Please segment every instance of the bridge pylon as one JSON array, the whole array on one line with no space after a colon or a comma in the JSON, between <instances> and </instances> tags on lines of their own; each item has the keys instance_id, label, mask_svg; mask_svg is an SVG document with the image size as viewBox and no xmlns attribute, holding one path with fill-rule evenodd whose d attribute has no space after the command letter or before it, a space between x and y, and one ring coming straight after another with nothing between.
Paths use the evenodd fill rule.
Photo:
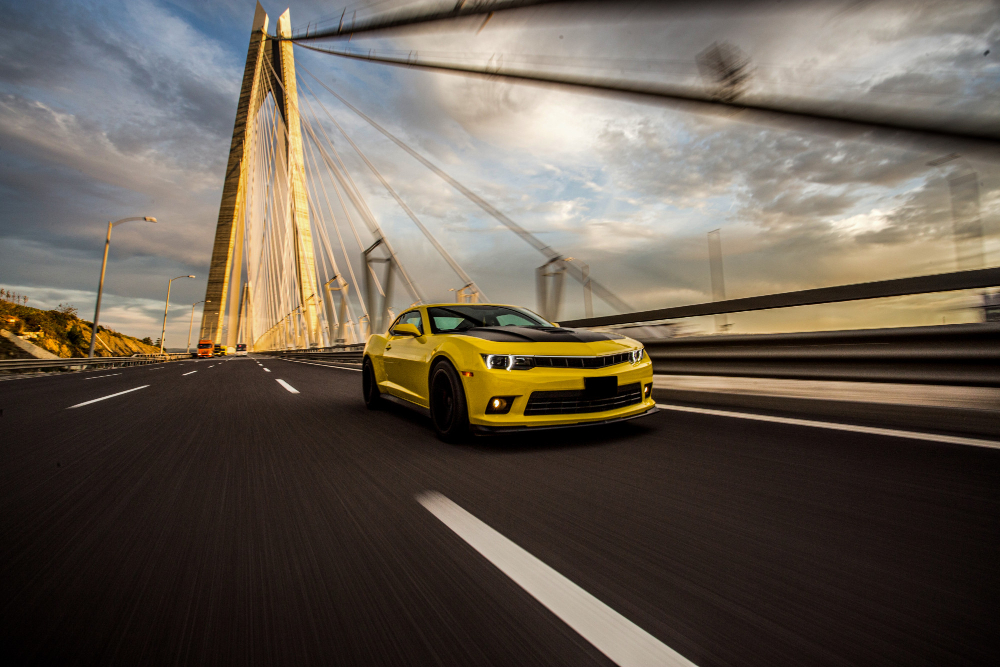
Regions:
<instances>
[{"instance_id":1,"label":"bridge pylon","mask_svg":"<svg viewBox=\"0 0 1000 667\"><path fill-rule=\"evenodd\" d=\"M310 224L294 58L292 42L269 39L267 33L269 17L258 1L255 12L224 182L206 293L206 307L203 313L200 338L235 346L240 330L248 330L240 320L249 316L249 308L239 308L243 283L244 221L247 201L251 138L257 116L269 90L287 130L282 139L290 183L289 200L294 246L296 290L303 323L301 337L312 345L322 345L319 315L320 300ZM277 34L286 37L291 35L290 14L287 9L278 19Z\"/></svg>"}]
</instances>

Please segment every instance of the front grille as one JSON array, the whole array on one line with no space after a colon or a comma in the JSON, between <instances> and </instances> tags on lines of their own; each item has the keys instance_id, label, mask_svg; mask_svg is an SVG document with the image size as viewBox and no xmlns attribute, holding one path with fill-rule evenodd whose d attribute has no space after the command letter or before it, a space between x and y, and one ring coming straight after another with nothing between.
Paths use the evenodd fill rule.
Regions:
<instances>
[{"instance_id":1,"label":"front grille","mask_svg":"<svg viewBox=\"0 0 1000 667\"><path fill-rule=\"evenodd\" d=\"M617 409L642 402L641 387L640 382L626 385L619 386L617 395L607 398L595 399L587 398L584 390L552 391L536 391L531 394L524 411L525 416L540 415L575 414L598 412Z\"/></svg>"},{"instance_id":2,"label":"front grille","mask_svg":"<svg viewBox=\"0 0 1000 667\"><path fill-rule=\"evenodd\" d=\"M611 355L591 357L567 356L534 356L534 363L536 367L570 368L599 369L629 361L630 351Z\"/></svg>"}]
</instances>

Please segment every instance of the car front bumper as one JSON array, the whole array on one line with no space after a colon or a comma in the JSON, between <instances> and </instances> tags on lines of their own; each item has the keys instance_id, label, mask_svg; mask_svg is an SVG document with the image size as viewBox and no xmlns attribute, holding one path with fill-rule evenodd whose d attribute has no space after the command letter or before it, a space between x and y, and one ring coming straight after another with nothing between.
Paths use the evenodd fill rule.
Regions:
<instances>
[{"instance_id":1,"label":"car front bumper","mask_svg":"<svg viewBox=\"0 0 1000 667\"><path fill-rule=\"evenodd\" d=\"M472 377L462 376L467 401L470 427L476 432L487 433L605 423L644 416L656 407L651 395L647 397L642 393L640 402L608 410L562 414L525 414L525 409L532 393L552 391L576 391L584 389L585 378L615 376L619 387L639 383L641 392L653 382L652 363L647 359L637 365L625 364L594 370L537 368L526 371L484 370L477 369ZM507 414L490 414L485 411L492 397L514 397L511 409Z\"/></svg>"}]
</instances>

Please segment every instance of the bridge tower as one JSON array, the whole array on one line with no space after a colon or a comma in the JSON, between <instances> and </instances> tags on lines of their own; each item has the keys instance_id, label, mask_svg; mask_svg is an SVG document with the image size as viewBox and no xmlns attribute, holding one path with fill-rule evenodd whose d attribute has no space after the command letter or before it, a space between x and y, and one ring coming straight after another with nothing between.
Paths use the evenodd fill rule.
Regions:
<instances>
[{"instance_id":1,"label":"bridge tower","mask_svg":"<svg viewBox=\"0 0 1000 667\"><path fill-rule=\"evenodd\" d=\"M218 344L235 345L241 328L240 298L243 291L244 212L246 203L250 132L264 99L263 88L266 84L273 96L288 132L284 140L290 180L290 205L293 222L296 281L299 300L306 329L313 346L321 338L318 313L319 299L305 179L302 139L292 42L269 39L267 32L269 18L258 1L256 7L223 188L206 293L200 337L211 339ZM291 37L290 13L287 9L278 19L277 34L282 37Z\"/></svg>"}]
</instances>

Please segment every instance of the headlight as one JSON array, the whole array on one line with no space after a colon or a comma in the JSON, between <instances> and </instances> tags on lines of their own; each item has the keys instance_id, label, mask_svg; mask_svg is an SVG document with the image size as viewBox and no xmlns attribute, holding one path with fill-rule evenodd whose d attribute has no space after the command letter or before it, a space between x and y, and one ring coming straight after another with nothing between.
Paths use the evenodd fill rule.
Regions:
<instances>
[{"instance_id":1,"label":"headlight","mask_svg":"<svg viewBox=\"0 0 1000 667\"><path fill-rule=\"evenodd\" d=\"M638 348L640 349L630 351L630 360L632 364L638 364L643 360L644 352L644 348Z\"/></svg>"},{"instance_id":2,"label":"headlight","mask_svg":"<svg viewBox=\"0 0 1000 667\"><path fill-rule=\"evenodd\" d=\"M506 369L509 362L509 359L507 355L492 355L482 354L483 358L486 364L487 368L494 369Z\"/></svg>"},{"instance_id":3,"label":"headlight","mask_svg":"<svg viewBox=\"0 0 1000 667\"><path fill-rule=\"evenodd\" d=\"M481 354L482 357L488 369L523 370L527 370L534 367L534 360L532 356L509 355Z\"/></svg>"}]
</instances>

